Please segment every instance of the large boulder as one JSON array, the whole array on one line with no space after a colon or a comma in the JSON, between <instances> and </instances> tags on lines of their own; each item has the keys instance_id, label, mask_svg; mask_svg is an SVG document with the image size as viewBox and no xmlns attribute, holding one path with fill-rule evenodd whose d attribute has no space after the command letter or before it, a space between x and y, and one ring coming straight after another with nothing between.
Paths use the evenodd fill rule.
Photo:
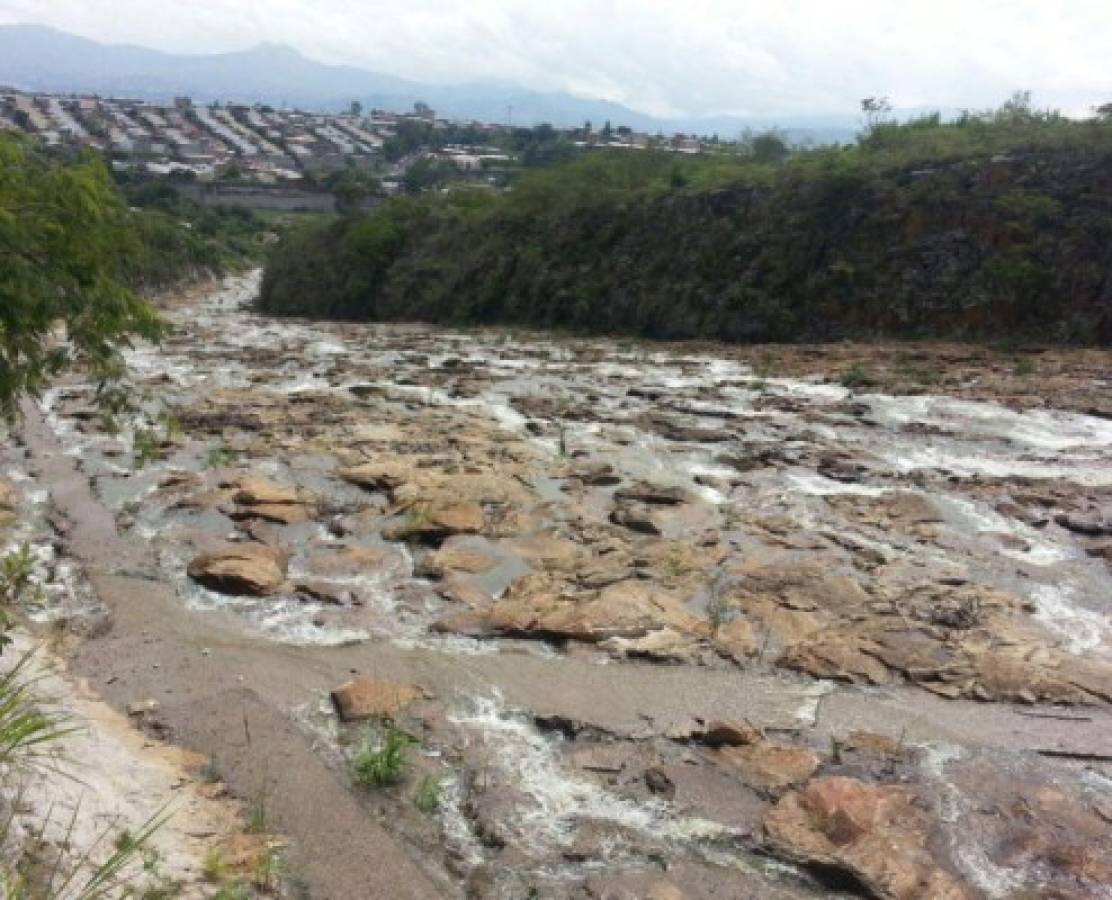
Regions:
<instances>
[{"instance_id":1,"label":"large boulder","mask_svg":"<svg viewBox=\"0 0 1112 900\"><path fill-rule=\"evenodd\" d=\"M596 643L618 638L629 640L641 639L655 632L669 631L677 635L705 637L708 629L703 621L687 611L679 600L643 581L630 579L613 584L597 592L578 594L559 589L559 585L542 576L526 576L514 582L507 597L494 604L477 620L473 616L459 623L461 630L545 639L562 639ZM452 630L451 623L444 623L445 629Z\"/></svg>"},{"instance_id":2,"label":"large boulder","mask_svg":"<svg viewBox=\"0 0 1112 900\"><path fill-rule=\"evenodd\" d=\"M672 506L690 502L693 496L686 489L676 486L658 485L643 481L617 490L614 495L618 501L629 501L653 505Z\"/></svg>"},{"instance_id":3,"label":"large boulder","mask_svg":"<svg viewBox=\"0 0 1112 900\"><path fill-rule=\"evenodd\" d=\"M296 524L312 518L314 498L310 493L299 488L279 485L257 476L243 475L222 483L221 488L231 492L231 499L236 505L230 516L236 519L261 519L279 524Z\"/></svg>"},{"instance_id":4,"label":"large boulder","mask_svg":"<svg viewBox=\"0 0 1112 900\"><path fill-rule=\"evenodd\" d=\"M358 677L341 685L330 692L330 697L340 719L345 722L362 720L374 717L393 717L424 694L417 686L372 678Z\"/></svg>"},{"instance_id":5,"label":"large boulder","mask_svg":"<svg viewBox=\"0 0 1112 900\"><path fill-rule=\"evenodd\" d=\"M412 463L400 460L384 460L341 468L337 472L339 478L370 491L381 491L389 494L401 486L418 476Z\"/></svg>"},{"instance_id":6,"label":"large boulder","mask_svg":"<svg viewBox=\"0 0 1112 900\"><path fill-rule=\"evenodd\" d=\"M641 638L652 632L667 628L682 634L705 634L705 625L701 620L687 611L679 600L643 581L630 579L609 586L583 602L567 603L563 597L554 597L551 605L536 622L536 628L556 635L586 642L595 642L615 637ZM495 606L496 614L501 604Z\"/></svg>"},{"instance_id":7,"label":"large boulder","mask_svg":"<svg viewBox=\"0 0 1112 900\"><path fill-rule=\"evenodd\" d=\"M787 794L765 816L764 827L768 848L783 858L802 865L845 872L865 886L871 894L884 900L969 900L973 895L965 886L935 861L932 840L935 825L907 787L870 785L849 777L835 776L812 780L803 790Z\"/></svg>"},{"instance_id":8,"label":"large boulder","mask_svg":"<svg viewBox=\"0 0 1112 900\"><path fill-rule=\"evenodd\" d=\"M208 588L225 594L266 596L277 592L285 582L288 559L288 554L282 550L256 543L227 543L214 550L200 554L190 562L187 572L190 578Z\"/></svg>"},{"instance_id":9,"label":"large boulder","mask_svg":"<svg viewBox=\"0 0 1112 900\"><path fill-rule=\"evenodd\" d=\"M405 521L383 532L383 536L389 540L404 540L436 545L454 535L479 533L485 527L485 516L482 507L476 503L451 503L453 504L421 506L411 509Z\"/></svg>"},{"instance_id":10,"label":"large boulder","mask_svg":"<svg viewBox=\"0 0 1112 900\"><path fill-rule=\"evenodd\" d=\"M420 576L439 579L447 577L453 573L482 574L497 566L497 560L486 553L475 550L457 547L440 549L419 563L414 573Z\"/></svg>"}]
</instances>

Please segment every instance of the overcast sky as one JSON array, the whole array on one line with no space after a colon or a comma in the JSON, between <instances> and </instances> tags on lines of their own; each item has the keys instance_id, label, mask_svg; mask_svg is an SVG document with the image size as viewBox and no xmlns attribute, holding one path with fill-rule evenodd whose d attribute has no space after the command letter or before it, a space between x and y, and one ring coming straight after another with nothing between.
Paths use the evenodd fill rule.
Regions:
<instances>
[{"instance_id":1,"label":"overcast sky","mask_svg":"<svg viewBox=\"0 0 1112 900\"><path fill-rule=\"evenodd\" d=\"M656 115L854 113L861 96L887 94L897 107L983 107L995 105L1017 89L1032 89L1036 103L1083 115L1095 103L1112 100L1112 0L535 0L67 0L0 0L0 22L39 22L102 41L135 43L167 51L207 52L247 48L263 41L286 43L324 62L352 64L418 80L446 82L496 80L614 100Z\"/></svg>"}]
</instances>

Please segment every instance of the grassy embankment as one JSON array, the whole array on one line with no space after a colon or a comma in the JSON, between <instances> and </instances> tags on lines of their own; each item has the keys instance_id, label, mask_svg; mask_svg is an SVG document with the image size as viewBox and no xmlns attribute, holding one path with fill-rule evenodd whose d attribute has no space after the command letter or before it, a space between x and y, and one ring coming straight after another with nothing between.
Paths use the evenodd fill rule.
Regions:
<instances>
[{"instance_id":1,"label":"grassy embankment","mask_svg":"<svg viewBox=\"0 0 1112 900\"><path fill-rule=\"evenodd\" d=\"M260 306L267 313L365 320L420 320L458 324L497 323L660 338L709 338L733 341L803 341L875 337L1112 342L1112 271L1106 250L1112 243L1112 121L1071 121L1015 102L947 124L934 117L871 128L851 147L800 150L772 159L745 146L696 158L649 151L594 151L569 162L529 171L506 193L470 189L395 198L373 214L354 215L290 231L269 258Z\"/></svg>"}]
</instances>

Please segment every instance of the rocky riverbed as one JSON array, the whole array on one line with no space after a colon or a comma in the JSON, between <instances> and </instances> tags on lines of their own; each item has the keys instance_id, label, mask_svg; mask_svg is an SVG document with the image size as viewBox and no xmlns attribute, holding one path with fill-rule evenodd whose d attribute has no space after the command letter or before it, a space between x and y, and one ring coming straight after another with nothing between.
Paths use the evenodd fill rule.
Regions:
<instances>
[{"instance_id":1,"label":"rocky riverbed","mask_svg":"<svg viewBox=\"0 0 1112 900\"><path fill-rule=\"evenodd\" d=\"M34 614L78 634L71 664L119 704L154 695L161 705L145 726L229 763L232 789L268 788L314 895L605 898L1112 896L1112 353L928 347L700 348L415 327L315 324L260 318L247 309L258 279L247 275L167 302L174 330L161 347L130 351L139 430L108 431L96 413L93 386L72 379L29 410L21 447L8 450L1 499L35 547L50 591ZM396 784L369 790L351 782L351 758L383 740L388 723L408 735L408 766ZM372 839L398 860L377 869L354 855ZM380 880L354 889L337 867ZM346 822L344 837L326 831L329 817Z\"/></svg>"}]
</instances>

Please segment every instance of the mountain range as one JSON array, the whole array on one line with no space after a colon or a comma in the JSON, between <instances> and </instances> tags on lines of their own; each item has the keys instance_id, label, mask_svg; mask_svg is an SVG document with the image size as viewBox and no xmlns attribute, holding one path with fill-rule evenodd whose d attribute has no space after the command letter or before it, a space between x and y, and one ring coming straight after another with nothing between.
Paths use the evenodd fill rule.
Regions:
<instances>
[{"instance_id":1,"label":"mountain range","mask_svg":"<svg viewBox=\"0 0 1112 900\"><path fill-rule=\"evenodd\" d=\"M598 125L606 121L647 132L715 134L732 139L747 128L756 131L777 127L795 141L833 142L851 140L860 125L854 116L747 118L729 116L658 118L611 101L581 97L561 92L542 92L496 81L443 84L422 83L350 66L328 65L308 58L292 47L264 42L248 50L209 54L174 54L132 45L105 44L36 24L0 25L0 84L24 90L66 93L85 93L159 101L186 95L201 103L210 101L258 103L326 112L344 110L356 99L366 107L404 112L419 100L429 103L441 117L529 125L546 122L559 126L576 126L588 120Z\"/></svg>"}]
</instances>

